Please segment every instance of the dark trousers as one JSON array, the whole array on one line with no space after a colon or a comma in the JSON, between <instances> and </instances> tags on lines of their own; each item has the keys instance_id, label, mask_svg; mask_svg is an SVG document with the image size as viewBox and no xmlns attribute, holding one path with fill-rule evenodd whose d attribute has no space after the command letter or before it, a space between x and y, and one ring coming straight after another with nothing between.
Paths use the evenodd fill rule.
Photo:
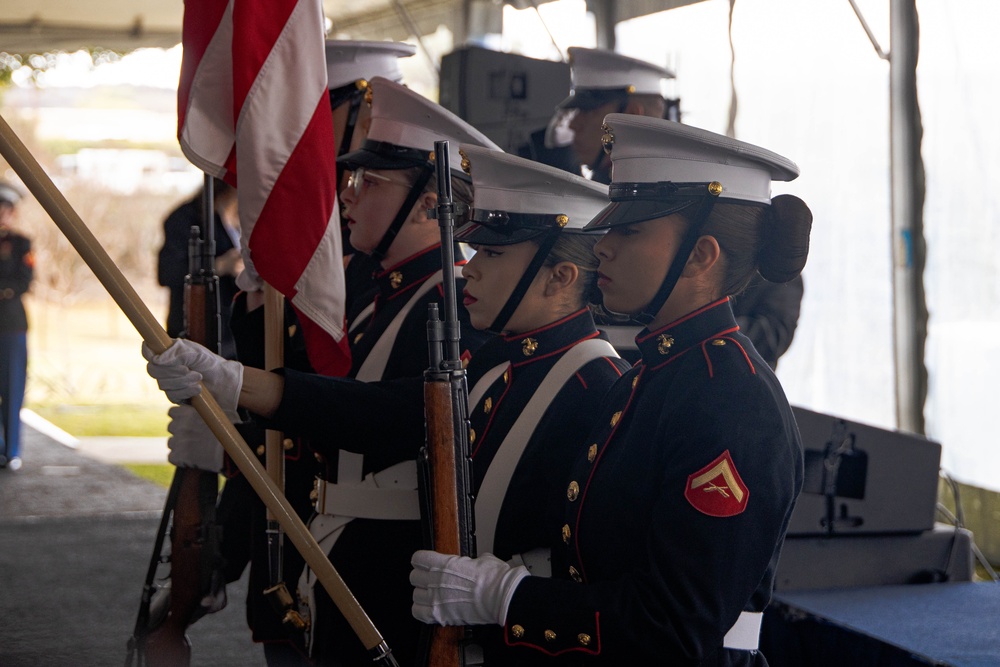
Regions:
<instances>
[{"instance_id":1,"label":"dark trousers","mask_svg":"<svg viewBox=\"0 0 1000 667\"><path fill-rule=\"evenodd\" d=\"M27 355L26 332L11 332L9 333L0 333L0 420L3 428L2 433L3 441L0 445L0 463L4 464L12 458L20 456L20 421L19 414L23 401L26 381Z\"/></svg>"}]
</instances>

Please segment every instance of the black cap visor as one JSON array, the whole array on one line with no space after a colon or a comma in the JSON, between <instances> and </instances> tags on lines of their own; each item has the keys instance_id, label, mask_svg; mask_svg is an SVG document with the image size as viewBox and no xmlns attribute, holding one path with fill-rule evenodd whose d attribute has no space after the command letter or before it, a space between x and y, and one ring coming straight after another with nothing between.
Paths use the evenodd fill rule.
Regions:
<instances>
[{"instance_id":1,"label":"black cap visor","mask_svg":"<svg viewBox=\"0 0 1000 667\"><path fill-rule=\"evenodd\" d=\"M557 105L556 109L574 109L589 110L596 109L608 103L622 101L628 98L629 93L627 88L599 88L595 89L576 89L570 95Z\"/></svg>"},{"instance_id":2,"label":"black cap visor","mask_svg":"<svg viewBox=\"0 0 1000 667\"><path fill-rule=\"evenodd\" d=\"M710 196L708 183L684 183L659 182L655 183L612 183L609 190L610 203L584 227L584 231L604 231L611 227L638 223L665 217L681 211Z\"/></svg>"},{"instance_id":3,"label":"black cap visor","mask_svg":"<svg viewBox=\"0 0 1000 667\"><path fill-rule=\"evenodd\" d=\"M664 217L678 212L685 209L694 204L694 200L687 200L663 201L634 200L613 202L608 205L589 222L583 229L588 232L605 231L611 227L639 223Z\"/></svg>"},{"instance_id":4,"label":"black cap visor","mask_svg":"<svg viewBox=\"0 0 1000 667\"><path fill-rule=\"evenodd\" d=\"M566 220L565 216L546 214L514 213L496 210L473 209L470 223L458 230L455 235L456 239L465 243L487 245L510 245L533 239L551 233L559 233L563 231ZM574 229L566 232L578 232L582 230Z\"/></svg>"},{"instance_id":5,"label":"black cap visor","mask_svg":"<svg viewBox=\"0 0 1000 667\"><path fill-rule=\"evenodd\" d=\"M424 166L429 164L429 152L385 142L366 140L360 149L345 154L337 158L336 163L340 166L351 171L361 168L395 170Z\"/></svg>"},{"instance_id":6,"label":"black cap visor","mask_svg":"<svg viewBox=\"0 0 1000 667\"><path fill-rule=\"evenodd\" d=\"M475 222L469 222L455 232L455 240L468 244L496 246L512 245L537 238L544 234L545 230L519 228L502 229L488 227Z\"/></svg>"}]
</instances>

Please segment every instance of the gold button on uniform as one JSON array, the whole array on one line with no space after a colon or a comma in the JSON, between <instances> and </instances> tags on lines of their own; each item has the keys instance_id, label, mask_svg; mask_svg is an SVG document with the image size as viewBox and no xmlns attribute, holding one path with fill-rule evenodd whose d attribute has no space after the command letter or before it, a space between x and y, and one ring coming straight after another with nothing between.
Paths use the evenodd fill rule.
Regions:
<instances>
[{"instance_id":1,"label":"gold button on uniform","mask_svg":"<svg viewBox=\"0 0 1000 667\"><path fill-rule=\"evenodd\" d=\"M584 633L580 633L577 637L579 643L583 646L589 646L592 640L591 635Z\"/></svg>"},{"instance_id":2,"label":"gold button on uniform","mask_svg":"<svg viewBox=\"0 0 1000 667\"><path fill-rule=\"evenodd\" d=\"M563 541L568 544L570 540L571 536L571 530L569 524L564 524L561 532Z\"/></svg>"},{"instance_id":3,"label":"gold button on uniform","mask_svg":"<svg viewBox=\"0 0 1000 667\"><path fill-rule=\"evenodd\" d=\"M722 346L726 345L726 341L722 339L716 339L712 341L712 345L717 346Z\"/></svg>"},{"instance_id":4,"label":"gold button on uniform","mask_svg":"<svg viewBox=\"0 0 1000 667\"><path fill-rule=\"evenodd\" d=\"M634 389L638 383L639 377L638 375L634 377L632 383L632 389Z\"/></svg>"},{"instance_id":5,"label":"gold button on uniform","mask_svg":"<svg viewBox=\"0 0 1000 667\"><path fill-rule=\"evenodd\" d=\"M361 340L365 333L361 332L356 335L353 342L356 344Z\"/></svg>"},{"instance_id":6,"label":"gold button on uniform","mask_svg":"<svg viewBox=\"0 0 1000 667\"><path fill-rule=\"evenodd\" d=\"M567 497L570 502L572 502L576 500L579 494L580 489L579 484L575 481L571 481L567 489Z\"/></svg>"},{"instance_id":7,"label":"gold button on uniform","mask_svg":"<svg viewBox=\"0 0 1000 667\"><path fill-rule=\"evenodd\" d=\"M596 458L598 451L598 447L596 443L593 443L588 449L588 455L587 453L588 462L593 462Z\"/></svg>"},{"instance_id":8,"label":"gold button on uniform","mask_svg":"<svg viewBox=\"0 0 1000 667\"><path fill-rule=\"evenodd\" d=\"M394 271L389 276L390 280L390 284L393 289L398 289L402 283L403 279L402 273L398 271Z\"/></svg>"},{"instance_id":9,"label":"gold button on uniform","mask_svg":"<svg viewBox=\"0 0 1000 667\"><path fill-rule=\"evenodd\" d=\"M266 449L265 445L261 445L257 447L256 452L258 456L262 456L266 453Z\"/></svg>"},{"instance_id":10,"label":"gold button on uniform","mask_svg":"<svg viewBox=\"0 0 1000 667\"><path fill-rule=\"evenodd\" d=\"M511 634L516 638L521 638L525 633L525 629L520 625L515 624L511 628Z\"/></svg>"},{"instance_id":11,"label":"gold button on uniform","mask_svg":"<svg viewBox=\"0 0 1000 667\"><path fill-rule=\"evenodd\" d=\"M488 415L491 411L493 404L491 397L487 397L484 403L484 413Z\"/></svg>"},{"instance_id":12,"label":"gold button on uniform","mask_svg":"<svg viewBox=\"0 0 1000 667\"><path fill-rule=\"evenodd\" d=\"M572 580L578 583L582 582L582 577L579 571L574 567L570 566L568 570L570 576Z\"/></svg>"},{"instance_id":13,"label":"gold button on uniform","mask_svg":"<svg viewBox=\"0 0 1000 667\"><path fill-rule=\"evenodd\" d=\"M545 630L544 635L545 639L550 642L555 641L557 636L555 632L551 630Z\"/></svg>"},{"instance_id":14,"label":"gold button on uniform","mask_svg":"<svg viewBox=\"0 0 1000 667\"><path fill-rule=\"evenodd\" d=\"M283 447L285 451L291 450L294 446L293 440L289 438L285 438L282 442Z\"/></svg>"},{"instance_id":15,"label":"gold button on uniform","mask_svg":"<svg viewBox=\"0 0 1000 667\"><path fill-rule=\"evenodd\" d=\"M611 426L614 427L616 426L621 416L622 412L623 411L618 411L613 414L613 415L610 422Z\"/></svg>"},{"instance_id":16,"label":"gold button on uniform","mask_svg":"<svg viewBox=\"0 0 1000 667\"><path fill-rule=\"evenodd\" d=\"M469 435L469 443L470 445L475 443L477 435L474 429L470 428Z\"/></svg>"}]
</instances>

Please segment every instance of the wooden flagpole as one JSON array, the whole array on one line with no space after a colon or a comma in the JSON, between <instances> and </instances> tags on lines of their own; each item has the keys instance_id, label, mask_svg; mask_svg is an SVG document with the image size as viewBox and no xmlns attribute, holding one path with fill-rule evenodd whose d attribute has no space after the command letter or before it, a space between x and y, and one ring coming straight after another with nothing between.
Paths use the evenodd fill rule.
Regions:
<instances>
[{"instance_id":1,"label":"wooden flagpole","mask_svg":"<svg viewBox=\"0 0 1000 667\"><path fill-rule=\"evenodd\" d=\"M299 551L366 648L371 651L375 660L387 659L396 664L380 634L310 533L278 488L270 478L208 390L203 385L201 393L190 401ZM95 274L153 352L162 354L173 342L95 237L14 132L4 118L0 115L0 152Z\"/></svg>"}]
</instances>

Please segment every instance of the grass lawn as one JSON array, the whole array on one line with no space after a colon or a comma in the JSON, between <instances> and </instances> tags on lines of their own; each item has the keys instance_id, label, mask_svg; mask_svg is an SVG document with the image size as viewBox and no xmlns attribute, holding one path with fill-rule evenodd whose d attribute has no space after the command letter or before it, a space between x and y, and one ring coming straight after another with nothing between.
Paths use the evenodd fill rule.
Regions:
<instances>
[{"instance_id":1,"label":"grass lawn","mask_svg":"<svg viewBox=\"0 0 1000 667\"><path fill-rule=\"evenodd\" d=\"M168 464L123 463L122 466L134 474L139 477L155 483L165 488L169 487L174 475L175 466Z\"/></svg>"},{"instance_id":2,"label":"grass lawn","mask_svg":"<svg viewBox=\"0 0 1000 667\"><path fill-rule=\"evenodd\" d=\"M129 436L152 437L167 436L167 408L161 405L95 404L86 405L48 404L33 404L27 406L39 415L68 433L77 437L100 436Z\"/></svg>"}]
</instances>

